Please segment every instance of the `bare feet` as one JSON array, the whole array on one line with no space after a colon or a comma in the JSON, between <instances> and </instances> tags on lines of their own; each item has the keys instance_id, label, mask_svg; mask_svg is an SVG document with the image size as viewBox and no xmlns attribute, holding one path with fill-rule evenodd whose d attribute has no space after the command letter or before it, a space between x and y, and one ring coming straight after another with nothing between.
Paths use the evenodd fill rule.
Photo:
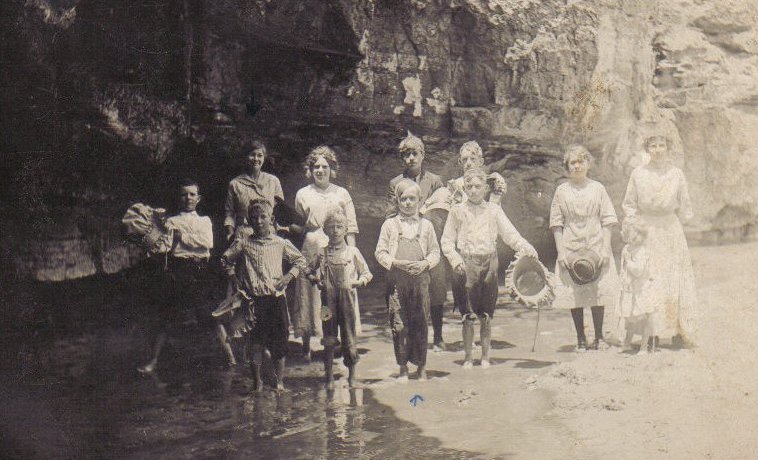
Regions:
<instances>
[{"instance_id":1,"label":"bare feet","mask_svg":"<svg viewBox=\"0 0 758 460\"><path fill-rule=\"evenodd\" d=\"M285 388L283 384L283 382L277 382L276 386L276 390L277 392L281 392L285 390Z\"/></svg>"},{"instance_id":2,"label":"bare feet","mask_svg":"<svg viewBox=\"0 0 758 460\"><path fill-rule=\"evenodd\" d=\"M398 377L398 381L405 382L409 381L408 380L408 369L407 365L401 365L400 368L400 373Z\"/></svg>"},{"instance_id":3,"label":"bare feet","mask_svg":"<svg viewBox=\"0 0 758 460\"><path fill-rule=\"evenodd\" d=\"M261 380L257 380L255 381L254 390L255 392L259 392L263 391L264 387L263 381Z\"/></svg>"},{"instance_id":4,"label":"bare feet","mask_svg":"<svg viewBox=\"0 0 758 460\"><path fill-rule=\"evenodd\" d=\"M473 361L469 359L464 361L463 366L462 364L463 369L469 369L473 368Z\"/></svg>"},{"instance_id":5,"label":"bare feet","mask_svg":"<svg viewBox=\"0 0 758 460\"><path fill-rule=\"evenodd\" d=\"M154 360L142 366L137 368L137 372L144 374L149 374L155 371L155 370L157 366L157 362Z\"/></svg>"},{"instance_id":6,"label":"bare feet","mask_svg":"<svg viewBox=\"0 0 758 460\"><path fill-rule=\"evenodd\" d=\"M334 379L332 378L327 378L325 385L325 388L328 390L333 390L335 387Z\"/></svg>"},{"instance_id":7,"label":"bare feet","mask_svg":"<svg viewBox=\"0 0 758 460\"><path fill-rule=\"evenodd\" d=\"M427 374L425 369L423 366L419 366L417 370L417 379L421 381L426 381L427 379Z\"/></svg>"},{"instance_id":8,"label":"bare feet","mask_svg":"<svg viewBox=\"0 0 758 460\"><path fill-rule=\"evenodd\" d=\"M490 363L489 359L482 358L481 362L481 366L484 370L485 369L489 368L491 364Z\"/></svg>"}]
</instances>

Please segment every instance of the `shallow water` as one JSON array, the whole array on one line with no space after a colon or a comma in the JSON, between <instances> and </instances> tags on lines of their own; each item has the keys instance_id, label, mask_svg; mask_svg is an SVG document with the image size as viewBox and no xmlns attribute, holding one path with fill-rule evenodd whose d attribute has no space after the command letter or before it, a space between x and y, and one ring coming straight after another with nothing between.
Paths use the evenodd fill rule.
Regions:
<instances>
[{"instance_id":1,"label":"shallow water","mask_svg":"<svg viewBox=\"0 0 758 460\"><path fill-rule=\"evenodd\" d=\"M442 448L439 440L422 435L415 425L397 418L391 408L378 402L372 393L381 389L350 389L338 383L336 390L324 390L321 364L290 363L285 383L287 390L279 393L269 387L259 394L251 393L252 381L248 368L226 370L218 363L218 354L169 352L162 368L151 376L140 376L134 370L133 357L124 350L130 343L111 337L92 336L58 340L54 345L56 352L34 362L47 363L42 374L31 375L0 391L9 422L1 423L3 452L17 458L287 458L478 458L477 454ZM96 350L105 351L105 359L94 359ZM270 368L264 367L264 376L270 380ZM205 348L182 346L183 351Z\"/></svg>"}]
</instances>

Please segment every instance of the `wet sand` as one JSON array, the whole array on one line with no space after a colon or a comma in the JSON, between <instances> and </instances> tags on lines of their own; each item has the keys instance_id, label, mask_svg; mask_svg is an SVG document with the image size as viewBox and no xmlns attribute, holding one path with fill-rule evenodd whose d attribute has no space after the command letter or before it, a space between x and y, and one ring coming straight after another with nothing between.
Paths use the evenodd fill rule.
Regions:
<instances>
[{"instance_id":1,"label":"wet sand","mask_svg":"<svg viewBox=\"0 0 758 460\"><path fill-rule=\"evenodd\" d=\"M6 373L0 396L5 415L0 425L3 452L12 458L511 458L516 459L751 458L758 445L752 434L758 423L755 382L758 338L752 332L757 317L754 283L758 270L752 263L758 244L692 249L701 306L700 336L696 350L673 350L666 339L661 352L645 357L621 353L616 348L595 352L575 353L573 327L567 312L544 310L536 350L531 352L536 312L510 303L504 294L493 323L492 367L463 370L460 325L448 308L444 332L450 351L428 354L429 381L399 383L389 333L377 289L363 294L364 333L360 339L359 375L364 388L350 390L341 378L334 392L324 390L319 352L312 363L302 362L293 341L284 394L270 389L254 396L248 368L225 370L220 350L207 330L188 333L166 354L156 375L144 378L133 371L144 357L144 332L138 328L102 328L84 334L63 336L18 358L22 372ZM611 331L612 313L606 312L606 329ZM344 377L346 371L339 365L334 370Z\"/></svg>"}]
</instances>

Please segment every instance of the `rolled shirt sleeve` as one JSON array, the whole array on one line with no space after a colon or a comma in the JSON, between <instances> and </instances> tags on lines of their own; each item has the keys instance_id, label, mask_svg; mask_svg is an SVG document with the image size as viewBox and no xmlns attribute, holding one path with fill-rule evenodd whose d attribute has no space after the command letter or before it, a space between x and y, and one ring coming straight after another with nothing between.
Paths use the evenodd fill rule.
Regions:
<instances>
[{"instance_id":1,"label":"rolled shirt sleeve","mask_svg":"<svg viewBox=\"0 0 758 460\"><path fill-rule=\"evenodd\" d=\"M373 276L369 269L367 264L363 256L357 248L351 247L353 252L354 262L358 276L357 281L365 286L372 280Z\"/></svg>"},{"instance_id":2,"label":"rolled shirt sleeve","mask_svg":"<svg viewBox=\"0 0 758 460\"><path fill-rule=\"evenodd\" d=\"M237 237L233 242L231 246L226 250L222 256L220 261L222 267L227 274L227 275L231 276L235 275L235 268L236 264L240 257L242 250L242 246L243 244L241 238Z\"/></svg>"},{"instance_id":3,"label":"rolled shirt sleeve","mask_svg":"<svg viewBox=\"0 0 758 460\"><path fill-rule=\"evenodd\" d=\"M377 261L381 266L388 270L391 270L394 260L394 256L391 254L390 249L392 237L392 231L397 232L397 226L393 224L391 220L387 219L382 225L374 254Z\"/></svg>"},{"instance_id":4,"label":"rolled shirt sleeve","mask_svg":"<svg viewBox=\"0 0 758 460\"><path fill-rule=\"evenodd\" d=\"M457 252L456 247L460 225L460 219L457 210L455 207L451 209L444 227L440 245L442 253L448 260L451 266L454 269L463 263L462 256Z\"/></svg>"},{"instance_id":5,"label":"rolled shirt sleeve","mask_svg":"<svg viewBox=\"0 0 758 460\"><path fill-rule=\"evenodd\" d=\"M284 241L283 248L283 257L291 266L289 272L293 277L297 277L301 273L307 271L307 261L300 251L296 249L294 245L289 240L281 240Z\"/></svg>"}]
</instances>

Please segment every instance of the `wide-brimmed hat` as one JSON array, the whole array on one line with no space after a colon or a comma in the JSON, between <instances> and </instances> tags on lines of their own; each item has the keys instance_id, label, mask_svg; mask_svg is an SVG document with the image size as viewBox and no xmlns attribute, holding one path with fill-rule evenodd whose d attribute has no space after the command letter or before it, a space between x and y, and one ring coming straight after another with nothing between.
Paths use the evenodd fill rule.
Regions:
<instances>
[{"instance_id":1,"label":"wide-brimmed hat","mask_svg":"<svg viewBox=\"0 0 758 460\"><path fill-rule=\"evenodd\" d=\"M524 255L517 258L511 262L506 272L506 276L505 285L519 301L528 306L536 306L549 303L553 298L553 282L551 274L541 262L536 257Z\"/></svg>"},{"instance_id":2,"label":"wide-brimmed hat","mask_svg":"<svg viewBox=\"0 0 758 460\"><path fill-rule=\"evenodd\" d=\"M599 277L601 269L601 258L598 253L588 248L585 248L578 251L570 253L567 258L568 272L573 281L578 285L582 285L590 283L594 281Z\"/></svg>"}]
</instances>

